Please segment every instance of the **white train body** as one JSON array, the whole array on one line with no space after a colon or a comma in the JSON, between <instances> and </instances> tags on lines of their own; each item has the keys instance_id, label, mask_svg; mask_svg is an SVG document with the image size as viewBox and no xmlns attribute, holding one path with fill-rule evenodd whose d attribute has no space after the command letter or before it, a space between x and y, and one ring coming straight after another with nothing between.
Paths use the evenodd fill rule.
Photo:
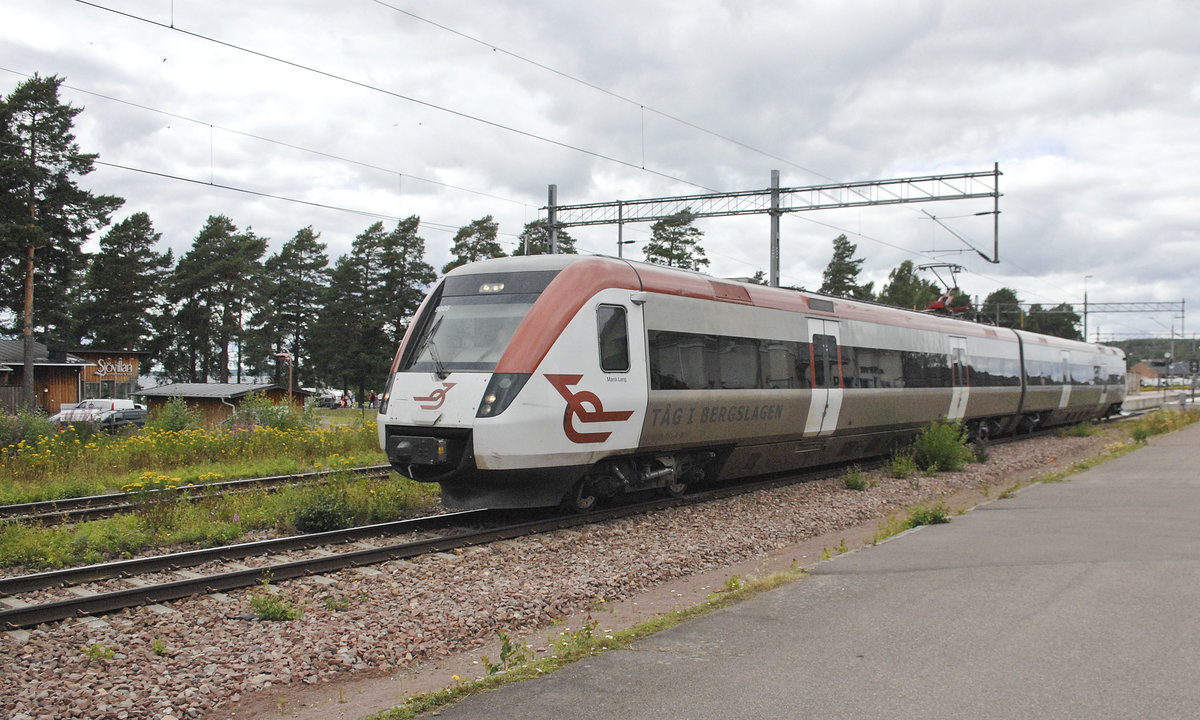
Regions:
<instances>
[{"instance_id":1,"label":"white train body","mask_svg":"<svg viewBox=\"0 0 1200 720\"><path fill-rule=\"evenodd\" d=\"M690 484L779 471L886 453L930 422L945 418L1006 432L1020 425L1057 424L1101 416L1119 406L1124 397L1124 357L1120 350L868 304L710 278L703 275L617 259L559 255L490 260L457 268L436 286L418 312L398 352L378 419L380 442L395 468L414 479L441 483L445 502L452 507L503 507L572 504L585 509L597 498L651 487L679 493Z\"/></svg>"}]
</instances>

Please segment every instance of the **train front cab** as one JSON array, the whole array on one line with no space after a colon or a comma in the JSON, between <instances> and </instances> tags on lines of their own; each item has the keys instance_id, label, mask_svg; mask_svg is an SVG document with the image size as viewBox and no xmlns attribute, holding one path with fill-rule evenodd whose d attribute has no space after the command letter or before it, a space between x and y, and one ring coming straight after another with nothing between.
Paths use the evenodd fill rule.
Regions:
<instances>
[{"instance_id":1,"label":"train front cab","mask_svg":"<svg viewBox=\"0 0 1200 720\"><path fill-rule=\"evenodd\" d=\"M546 506L567 498L596 461L613 454L627 454L636 449L646 402L644 343L637 277L625 262L565 256L541 256L533 258L508 258L472 264L451 272L426 300L398 352L385 406L380 415L380 442L396 470L416 480L440 483L444 504L457 508Z\"/></svg>"}]
</instances>

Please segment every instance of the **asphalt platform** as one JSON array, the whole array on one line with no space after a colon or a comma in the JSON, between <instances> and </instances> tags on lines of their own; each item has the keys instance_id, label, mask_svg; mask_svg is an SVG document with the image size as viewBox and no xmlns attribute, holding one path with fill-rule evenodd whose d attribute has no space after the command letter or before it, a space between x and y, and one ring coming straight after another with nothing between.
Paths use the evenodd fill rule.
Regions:
<instances>
[{"instance_id":1,"label":"asphalt platform","mask_svg":"<svg viewBox=\"0 0 1200 720\"><path fill-rule=\"evenodd\" d=\"M510 685L437 711L443 720L691 719L828 718L1039 718L1200 718L1200 425L1195 425L1059 483L1037 485L954 518L949 524L919 528L886 542L820 563L807 578L638 642L629 649L604 653L537 680Z\"/></svg>"}]
</instances>

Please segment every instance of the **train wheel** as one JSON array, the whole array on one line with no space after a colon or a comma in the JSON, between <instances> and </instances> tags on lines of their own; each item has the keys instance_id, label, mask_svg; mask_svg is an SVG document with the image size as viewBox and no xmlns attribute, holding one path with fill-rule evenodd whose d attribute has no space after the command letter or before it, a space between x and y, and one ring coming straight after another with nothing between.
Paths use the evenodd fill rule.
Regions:
<instances>
[{"instance_id":1,"label":"train wheel","mask_svg":"<svg viewBox=\"0 0 1200 720\"><path fill-rule=\"evenodd\" d=\"M676 479L664 486L663 489L666 494L671 497L681 497L686 493L688 486L686 482Z\"/></svg>"},{"instance_id":2,"label":"train wheel","mask_svg":"<svg viewBox=\"0 0 1200 720\"><path fill-rule=\"evenodd\" d=\"M591 493L587 487L586 478L579 482L568 504L570 508L576 512L581 513L589 512L594 509L597 503L597 498L595 494Z\"/></svg>"}]
</instances>

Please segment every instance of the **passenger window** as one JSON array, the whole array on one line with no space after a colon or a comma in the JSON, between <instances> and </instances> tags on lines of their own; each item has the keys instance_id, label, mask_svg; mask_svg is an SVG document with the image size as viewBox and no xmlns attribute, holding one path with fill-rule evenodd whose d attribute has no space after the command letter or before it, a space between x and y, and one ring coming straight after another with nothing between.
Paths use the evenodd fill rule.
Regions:
<instances>
[{"instance_id":1,"label":"passenger window","mask_svg":"<svg viewBox=\"0 0 1200 720\"><path fill-rule=\"evenodd\" d=\"M599 305L597 313L599 346L601 367L604 372L627 372L630 368L626 314L625 308L621 306Z\"/></svg>"}]
</instances>

